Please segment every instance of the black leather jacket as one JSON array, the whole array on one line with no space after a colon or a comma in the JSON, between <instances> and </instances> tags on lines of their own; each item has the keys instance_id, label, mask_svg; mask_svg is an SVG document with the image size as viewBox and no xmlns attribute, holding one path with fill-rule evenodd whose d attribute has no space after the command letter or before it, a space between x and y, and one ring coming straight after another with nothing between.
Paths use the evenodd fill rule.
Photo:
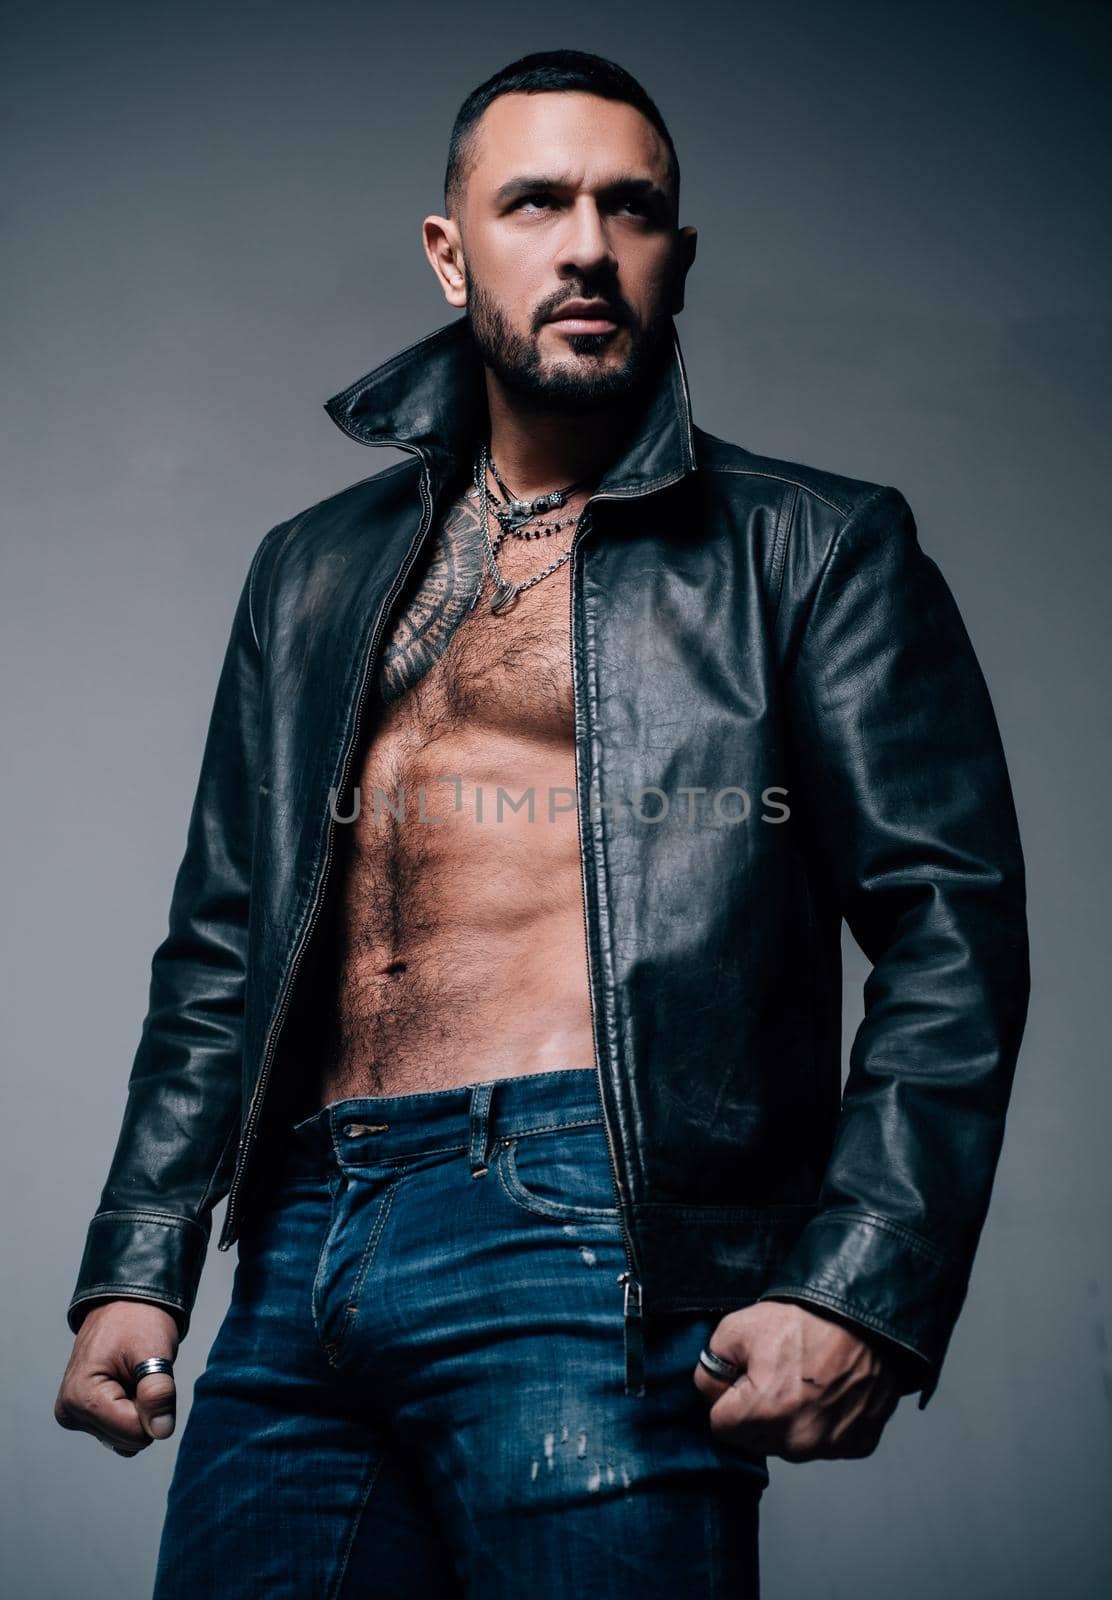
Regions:
<instances>
[{"instance_id":1,"label":"black leather jacket","mask_svg":"<svg viewBox=\"0 0 1112 1600\"><path fill-rule=\"evenodd\" d=\"M907 1388L933 1393L989 1201L1029 992L1024 865L1005 760L989 693L953 598L897 490L754 455L693 426L679 344L649 406L592 498L571 561L571 637L585 926L600 1086L629 1261L626 1314L737 1307L761 1297L791 1298L843 1319L907 1357ZM229 1195L220 1249L237 1240L245 1202L263 1192L273 1115L298 1054L281 1047L322 904L337 813L348 814L368 686L388 613L438 513L470 467L483 376L462 317L396 356L326 404L330 417L358 442L401 447L413 455L271 529L257 548L235 612L165 938L153 956L150 996L114 1158L89 1233L67 1320L75 1331L91 1300L135 1296L170 1308L186 1332L217 1201ZM872 966L842 1094L840 925L843 916Z\"/></svg>"}]
</instances>

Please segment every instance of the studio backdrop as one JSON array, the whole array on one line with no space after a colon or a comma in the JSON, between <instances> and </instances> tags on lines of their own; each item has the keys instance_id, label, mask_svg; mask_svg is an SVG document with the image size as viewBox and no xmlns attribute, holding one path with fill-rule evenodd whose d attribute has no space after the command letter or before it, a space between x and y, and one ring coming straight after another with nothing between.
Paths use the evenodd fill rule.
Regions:
<instances>
[{"instance_id":1,"label":"studio backdrop","mask_svg":"<svg viewBox=\"0 0 1112 1600\"><path fill-rule=\"evenodd\" d=\"M1085 1600L1109 1587L1109 1354L1108 735L1109 7L1096 4L845 3L841 0L623 5L264 3L12 3L3 10L3 516L4 884L4 1500L0 1590L41 1600L141 1600L148 1592L177 1438L124 1460L55 1425L52 1405L72 1341L64 1314L117 1130L236 595L261 534L296 511L400 458L345 440L321 408L338 388L450 317L419 244L421 218L438 209L448 130L464 93L522 52L570 45L614 57L641 79L667 118L684 167L681 219L701 230L680 333L696 423L753 450L900 487L957 598L990 688L1008 757L1028 867L1033 990L1006 1143L967 1305L929 1409L904 1401L871 1458L794 1466L775 1460L762 1508L764 1587L768 1599ZM211 1251L178 1369L179 1427L228 1298L234 1256ZM846 938L845 1036L856 1029L867 962Z\"/></svg>"}]
</instances>

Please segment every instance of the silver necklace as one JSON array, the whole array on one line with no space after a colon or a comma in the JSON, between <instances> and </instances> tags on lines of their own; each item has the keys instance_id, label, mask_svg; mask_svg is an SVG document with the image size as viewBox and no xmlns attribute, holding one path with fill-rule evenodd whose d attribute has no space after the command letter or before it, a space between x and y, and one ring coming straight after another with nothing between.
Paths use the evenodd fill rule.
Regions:
<instances>
[{"instance_id":1,"label":"silver necklace","mask_svg":"<svg viewBox=\"0 0 1112 1600\"><path fill-rule=\"evenodd\" d=\"M480 449L476 466L476 473L480 503L480 527L487 566L494 584L494 593L490 602L490 612L498 616L513 606L522 592L555 571L571 557L571 547L542 570L520 583L511 582L504 577L498 565L489 530L489 493L487 481L488 454L485 442ZM483 586L482 578L471 604L471 609L478 602ZM546 509L553 504L553 496L542 496ZM517 502L523 509L527 504L531 510L538 503L534 502ZM509 530L504 527L499 532L499 543ZM562 504L562 497L556 504Z\"/></svg>"},{"instance_id":2,"label":"silver necklace","mask_svg":"<svg viewBox=\"0 0 1112 1600\"><path fill-rule=\"evenodd\" d=\"M521 540L530 540L542 537L546 537L567 527L574 526L580 517L576 514L562 519L534 522L518 527L506 528L503 524L492 541L495 551L499 549L502 541L508 536ZM477 483L471 490L467 491L467 497L478 503L481 491ZM499 515L497 505L492 499L490 506L497 518Z\"/></svg>"},{"instance_id":3,"label":"silver necklace","mask_svg":"<svg viewBox=\"0 0 1112 1600\"><path fill-rule=\"evenodd\" d=\"M560 489L529 499L523 499L513 494L503 480L492 457L488 455L488 463L491 474L503 498L501 505L496 501L491 502L491 508L503 528L510 532L514 532L525 523L549 511L562 509L570 495L583 486L583 480L578 480Z\"/></svg>"}]
</instances>

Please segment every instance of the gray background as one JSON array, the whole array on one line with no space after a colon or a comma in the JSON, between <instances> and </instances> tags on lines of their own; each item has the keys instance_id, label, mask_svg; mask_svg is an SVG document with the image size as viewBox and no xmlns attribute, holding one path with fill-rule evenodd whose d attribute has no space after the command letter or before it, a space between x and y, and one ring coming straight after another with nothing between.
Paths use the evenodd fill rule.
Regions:
<instances>
[{"instance_id":1,"label":"gray background","mask_svg":"<svg viewBox=\"0 0 1112 1600\"><path fill-rule=\"evenodd\" d=\"M991 687L1009 756L1029 865L1035 987L1008 1138L972 1290L937 1396L926 1413L901 1405L877 1454L863 1462L773 1466L763 1518L766 1600L1090 1596L1109 1584L1109 1131L1107 781L1108 417L1101 404L1109 359L1107 166L1108 8L1082 5L744 4L531 5L45 4L5 6L3 550L5 1143L4 1594L130 1600L147 1595L176 1439L128 1461L56 1426L50 1410L71 1342L63 1315L114 1140L235 597L258 539L274 522L396 458L346 441L319 409L326 396L450 316L419 248L420 218L437 209L446 138L457 103L486 74L525 50L571 45L615 56L643 79L670 122L684 166L683 217L703 230L681 329L698 422L749 447L901 486L961 606ZM212 1251L180 1365L181 1419L229 1293L234 1257ZM860 1015L861 958L850 952L846 1031Z\"/></svg>"}]
</instances>

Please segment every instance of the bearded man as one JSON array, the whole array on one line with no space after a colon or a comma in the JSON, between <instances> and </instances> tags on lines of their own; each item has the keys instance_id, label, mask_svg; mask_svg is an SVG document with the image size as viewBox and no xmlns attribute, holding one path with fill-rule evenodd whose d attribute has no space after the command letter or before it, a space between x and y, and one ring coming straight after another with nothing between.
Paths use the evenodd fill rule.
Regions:
<instances>
[{"instance_id":1,"label":"bearded man","mask_svg":"<svg viewBox=\"0 0 1112 1600\"><path fill-rule=\"evenodd\" d=\"M515 61L469 95L455 121L442 214L424 219L423 246L455 319L332 398L327 412L356 441L402 449L407 458L272 529L256 549L235 615L121 1132L67 1315L76 1338L55 1414L132 1457L174 1428L173 1358L189 1324L215 1203L229 1199L219 1247L238 1247L233 1297L197 1385L175 1465L159 1557L156 1600L193 1596L756 1596L758 1508L772 1455L790 1461L867 1455L903 1393L933 1393L987 1207L1029 992L1024 869L1004 756L987 689L953 598L896 489L749 453L694 426L675 328L697 235L679 222L679 163L659 109L626 71L597 57L563 50ZM873 966L843 1093L840 1054L840 929L844 917Z\"/></svg>"}]
</instances>

